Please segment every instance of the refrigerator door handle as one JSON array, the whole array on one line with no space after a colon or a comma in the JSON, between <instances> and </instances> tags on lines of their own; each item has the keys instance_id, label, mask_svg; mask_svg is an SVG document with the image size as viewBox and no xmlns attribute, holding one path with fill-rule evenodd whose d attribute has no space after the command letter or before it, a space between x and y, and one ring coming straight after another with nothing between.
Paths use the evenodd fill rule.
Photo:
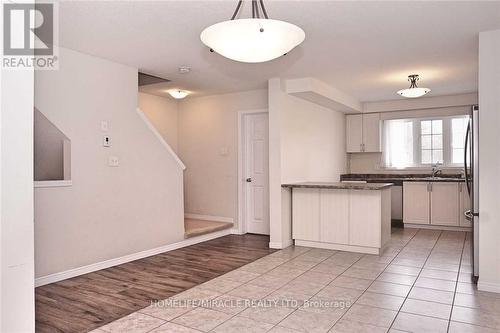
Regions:
<instances>
[{"instance_id":1,"label":"refrigerator door handle","mask_svg":"<svg viewBox=\"0 0 500 333\"><path fill-rule=\"evenodd\" d=\"M465 181L467 188L468 194L470 195L471 194L470 177L468 173L467 156L469 142L469 138L471 130L471 123L469 120L467 127L465 140L464 155L464 169Z\"/></svg>"}]
</instances>

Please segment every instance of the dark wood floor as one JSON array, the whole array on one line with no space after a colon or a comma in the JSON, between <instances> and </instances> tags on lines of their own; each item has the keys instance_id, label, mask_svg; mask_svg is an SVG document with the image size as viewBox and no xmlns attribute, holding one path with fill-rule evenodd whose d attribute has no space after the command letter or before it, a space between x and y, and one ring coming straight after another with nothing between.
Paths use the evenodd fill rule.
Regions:
<instances>
[{"instance_id":1,"label":"dark wood floor","mask_svg":"<svg viewBox=\"0 0 500 333\"><path fill-rule=\"evenodd\" d=\"M248 234L246 235L231 235L184 248L164 253L121 265L36 288L36 332L65 332L72 333L87 332L150 305L151 301L164 299L251 262L272 252L268 247L270 237Z\"/></svg>"}]
</instances>

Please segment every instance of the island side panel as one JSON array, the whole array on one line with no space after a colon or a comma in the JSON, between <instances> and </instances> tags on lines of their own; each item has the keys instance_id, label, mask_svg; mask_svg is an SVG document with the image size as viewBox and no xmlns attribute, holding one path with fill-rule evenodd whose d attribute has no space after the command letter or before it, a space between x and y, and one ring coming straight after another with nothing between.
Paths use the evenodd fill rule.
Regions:
<instances>
[{"instance_id":1,"label":"island side panel","mask_svg":"<svg viewBox=\"0 0 500 333\"><path fill-rule=\"evenodd\" d=\"M292 198L292 226L293 239L313 241L320 241L320 190L316 188L294 188Z\"/></svg>"},{"instance_id":2,"label":"island side panel","mask_svg":"<svg viewBox=\"0 0 500 333\"><path fill-rule=\"evenodd\" d=\"M349 191L340 189L322 189L320 193L320 242L333 243L348 245L349 241Z\"/></svg>"},{"instance_id":3,"label":"island side panel","mask_svg":"<svg viewBox=\"0 0 500 333\"><path fill-rule=\"evenodd\" d=\"M381 247L381 219L382 209L381 205L382 199L382 190L375 191L351 190L349 209L350 213L349 238L349 245L377 248L377 249Z\"/></svg>"},{"instance_id":4,"label":"island side panel","mask_svg":"<svg viewBox=\"0 0 500 333\"><path fill-rule=\"evenodd\" d=\"M381 246L382 248L390 241L391 237L391 227L392 205L392 188L388 188L381 191L381 202L382 208L381 221L382 225L381 230Z\"/></svg>"}]
</instances>

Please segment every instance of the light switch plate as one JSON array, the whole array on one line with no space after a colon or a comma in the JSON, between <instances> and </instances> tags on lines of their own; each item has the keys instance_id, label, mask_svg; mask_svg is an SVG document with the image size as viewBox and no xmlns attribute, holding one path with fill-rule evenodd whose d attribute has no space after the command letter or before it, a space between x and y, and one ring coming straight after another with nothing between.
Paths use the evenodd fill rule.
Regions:
<instances>
[{"instance_id":1,"label":"light switch plate","mask_svg":"<svg viewBox=\"0 0 500 333\"><path fill-rule=\"evenodd\" d=\"M101 121L101 130L105 132L108 131L109 127L108 121Z\"/></svg>"},{"instance_id":2,"label":"light switch plate","mask_svg":"<svg viewBox=\"0 0 500 333\"><path fill-rule=\"evenodd\" d=\"M109 156L108 159L108 166L113 167L118 167L119 165L119 158L116 156Z\"/></svg>"}]
</instances>

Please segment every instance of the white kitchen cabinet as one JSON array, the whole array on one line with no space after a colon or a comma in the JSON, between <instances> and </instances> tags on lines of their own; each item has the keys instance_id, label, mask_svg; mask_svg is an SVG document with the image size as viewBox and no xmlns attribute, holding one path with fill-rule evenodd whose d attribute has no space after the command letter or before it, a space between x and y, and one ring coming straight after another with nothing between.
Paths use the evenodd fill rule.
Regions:
<instances>
[{"instance_id":1,"label":"white kitchen cabinet","mask_svg":"<svg viewBox=\"0 0 500 333\"><path fill-rule=\"evenodd\" d=\"M320 189L302 188L293 189L292 201L293 209L293 239L300 239L314 241L318 240L320 236Z\"/></svg>"},{"instance_id":2,"label":"white kitchen cabinet","mask_svg":"<svg viewBox=\"0 0 500 333\"><path fill-rule=\"evenodd\" d=\"M380 113L370 113L366 114L346 115L346 150L348 153L365 152L381 152L381 134Z\"/></svg>"},{"instance_id":3,"label":"white kitchen cabinet","mask_svg":"<svg viewBox=\"0 0 500 333\"><path fill-rule=\"evenodd\" d=\"M409 226L413 224L452 227L470 227L471 223L463 216L463 212L470 208L470 200L464 183L452 182L403 182L403 222Z\"/></svg>"},{"instance_id":4,"label":"white kitchen cabinet","mask_svg":"<svg viewBox=\"0 0 500 333\"><path fill-rule=\"evenodd\" d=\"M380 113L369 113L367 114L363 114L363 152L381 152L381 134Z\"/></svg>"},{"instance_id":5,"label":"white kitchen cabinet","mask_svg":"<svg viewBox=\"0 0 500 333\"><path fill-rule=\"evenodd\" d=\"M471 200L465 183L460 183L459 186L460 205L459 214L459 225L462 227L471 227L472 225L471 221L466 218L465 217L464 212L471 209Z\"/></svg>"},{"instance_id":6,"label":"white kitchen cabinet","mask_svg":"<svg viewBox=\"0 0 500 333\"><path fill-rule=\"evenodd\" d=\"M346 150L348 153L357 152L362 152L363 136L363 119L361 114L357 114L355 115L346 115Z\"/></svg>"},{"instance_id":7,"label":"white kitchen cabinet","mask_svg":"<svg viewBox=\"0 0 500 333\"><path fill-rule=\"evenodd\" d=\"M319 240L322 242L344 244L348 244L349 240L349 192L345 190L323 189L320 192L320 235Z\"/></svg>"},{"instance_id":8,"label":"white kitchen cabinet","mask_svg":"<svg viewBox=\"0 0 500 333\"><path fill-rule=\"evenodd\" d=\"M459 226L459 184L454 182L434 182L430 183L431 199L431 218L430 220L432 225L455 226Z\"/></svg>"},{"instance_id":9,"label":"white kitchen cabinet","mask_svg":"<svg viewBox=\"0 0 500 333\"><path fill-rule=\"evenodd\" d=\"M430 224L430 201L429 182L403 182L403 222L406 224Z\"/></svg>"}]
</instances>

